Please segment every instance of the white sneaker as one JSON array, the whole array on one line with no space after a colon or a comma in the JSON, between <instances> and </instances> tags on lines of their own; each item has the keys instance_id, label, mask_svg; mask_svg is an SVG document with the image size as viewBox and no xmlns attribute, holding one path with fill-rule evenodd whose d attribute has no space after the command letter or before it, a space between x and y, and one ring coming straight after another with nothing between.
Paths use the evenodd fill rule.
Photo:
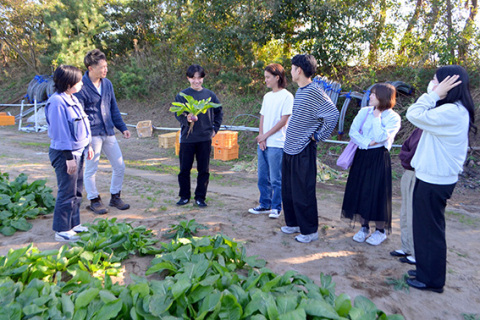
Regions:
<instances>
[{"instance_id":1,"label":"white sneaker","mask_svg":"<svg viewBox=\"0 0 480 320\"><path fill-rule=\"evenodd\" d=\"M305 235L301 234L296 236L295 239L297 241L303 243L309 243L315 240L318 240L318 232L316 232L311 234Z\"/></svg>"},{"instance_id":2,"label":"white sneaker","mask_svg":"<svg viewBox=\"0 0 480 320\"><path fill-rule=\"evenodd\" d=\"M257 206L259 207L249 209L248 212L252 214L259 214L270 213L273 211L270 209L264 208L260 206Z\"/></svg>"},{"instance_id":3,"label":"white sneaker","mask_svg":"<svg viewBox=\"0 0 480 320\"><path fill-rule=\"evenodd\" d=\"M64 241L76 241L80 239L80 238L75 231L74 232L73 229L68 231L56 232L55 235L55 240L63 242Z\"/></svg>"},{"instance_id":4,"label":"white sneaker","mask_svg":"<svg viewBox=\"0 0 480 320\"><path fill-rule=\"evenodd\" d=\"M270 215L269 213L269 218L276 219L278 219L280 217L281 213L282 212L276 209L272 209Z\"/></svg>"},{"instance_id":5,"label":"white sneaker","mask_svg":"<svg viewBox=\"0 0 480 320\"><path fill-rule=\"evenodd\" d=\"M353 240L360 243L366 242L364 241L369 237L370 233L370 232L369 228L363 227L353 236Z\"/></svg>"},{"instance_id":6,"label":"white sneaker","mask_svg":"<svg viewBox=\"0 0 480 320\"><path fill-rule=\"evenodd\" d=\"M300 228L297 226L298 227L283 226L282 225L281 230L282 232L286 234L300 233Z\"/></svg>"},{"instance_id":7,"label":"white sneaker","mask_svg":"<svg viewBox=\"0 0 480 320\"><path fill-rule=\"evenodd\" d=\"M376 230L366 241L368 244L376 246L381 244L387 237L385 233L379 232L381 231Z\"/></svg>"},{"instance_id":8,"label":"white sneaker","mask_svg":"<svg viewBox=\"0 0 480 320\"><path fill-rule=\"evenodd\" d=\"M72 228L73 231L77 233L88 232L88 227L83 226L80 224Z\"/></svg>"}]
</instances>

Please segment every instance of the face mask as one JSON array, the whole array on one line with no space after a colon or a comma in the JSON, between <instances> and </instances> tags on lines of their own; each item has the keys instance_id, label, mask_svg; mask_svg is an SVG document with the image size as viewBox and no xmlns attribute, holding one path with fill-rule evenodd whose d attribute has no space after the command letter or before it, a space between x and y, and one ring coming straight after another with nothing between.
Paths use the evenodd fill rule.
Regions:
<instances>
[{"instance_id":1,"label":"face mask","mask_svg":"<svg viewBox=\"0 0 480 320\"><path fill-rule=\"evenodd\" d=\"M434 85L433 81L430 81L427 88L427 93L431 93L432 92L435 85Z\"/></svg>"}]
</instances>

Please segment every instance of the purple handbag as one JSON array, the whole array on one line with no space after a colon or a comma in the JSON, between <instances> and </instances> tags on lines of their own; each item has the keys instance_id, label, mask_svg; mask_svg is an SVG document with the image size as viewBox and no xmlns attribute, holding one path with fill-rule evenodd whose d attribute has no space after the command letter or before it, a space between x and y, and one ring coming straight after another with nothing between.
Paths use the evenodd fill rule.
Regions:
<instances>
[{"instance_id":1,"label":"purple handbag","mask_svg":"<svg viewBox=\"0 0 480 320\"><path fill-rule=\"evenodd\" d=\"M352 165L356 150L357 150L358 146L352 141L350 141L347 146L337 160L337 166L341 167L342 169L346 170ZM367 111L367 114L361 125L359 132L362 133L362 129L365 122L367 118L369 113Z\"/></svg>"},{"instance_id":2,"label":"purple handbag","mask_svg":"<svg viewBox=\"0 0 480 320\"><path fill-rule=\"evenodd\" d=\"M347 146L337 160L336 164L343 169L346 170L352 165L355 153L358 147L353 141L350 141Z\"/></svg>"}]
</instances>

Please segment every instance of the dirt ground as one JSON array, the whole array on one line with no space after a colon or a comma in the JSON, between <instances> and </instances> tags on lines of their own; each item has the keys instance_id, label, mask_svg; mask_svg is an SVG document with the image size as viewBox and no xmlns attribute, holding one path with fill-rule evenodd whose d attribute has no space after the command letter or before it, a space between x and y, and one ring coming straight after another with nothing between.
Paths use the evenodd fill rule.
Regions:
<instances>
[{"instance_id":1,"label":"dirt ground","mask_svg":"<svg viewBox=\"0 0 480 320\"><path fill-rule=\"evenodd\" d=\"M213 234L219 232L245 243L248 255L257 255L268 262L267 267L278 273L295 270L319 282L321 272L332 276L337 288L337 294L346 293L352 298L358 295L366 296L385 312L402 314L406 319L464 319L464 314L475 314L480 317L480 189L469 188L467 183L459 183L453 197L449 202L446 213L448 250L447 283L443 294L415 290L397 291L386 283L387 278L399 278L413 267L390 256L389 252L400 247L399 220L400 204L399 179L401 171L394 181L393 222L393 232L383 244L377 247L356 243L351 239L358 228L352 229L348 223L340 219L340 211L344 188L342 183L317 183L319 229L320 239L310 244L297 243L292 236L280 233L280 228L284 223L283 217L277 220L270 219L264 215L252 215L247 212L248 208L256 206L258 198L255 173L231 171L233 163L212 161L212 172L207 201L210 206L201 210L191 204L181 207L176 206L178 187L175 171L178 161L172 149L159 149L157 138L138 139L133 129L132 139L126 140L117 135L125 158L135 165L151 164L156 167L156 171L135 168L130 165L126 171L122 194L124 199L131 204L131 209L124 211L110 209L107 217L127 220L136 225L144 225L154 230L160 239L169 226L182 220L191 219L210 227L201 234ZM0 127L0 171L9 173L12 179L22 172L28 174L30 182L34 179L47 179L48 185L56 191L55 175L48 159L48 137L46 133L22 133L11 127ZM32 243L41 249L58 248L61 244L55 242L52 228L52 214L33 221L33 229L28 232L18 232L10 237L0 236L0 254L4 255L12 248L16 249ZM143 274L152 258L133 257L124 263L125 271L122 281L129 282L129 273ZM111 171L107 162L103 160L97 175L97 186L104 199L108 202ZM81 211L82 223L91 222L98 217L85 209L85 199ZM395 167L399 168L398 159L394 157Z\"/></svg>"}]
</instances>

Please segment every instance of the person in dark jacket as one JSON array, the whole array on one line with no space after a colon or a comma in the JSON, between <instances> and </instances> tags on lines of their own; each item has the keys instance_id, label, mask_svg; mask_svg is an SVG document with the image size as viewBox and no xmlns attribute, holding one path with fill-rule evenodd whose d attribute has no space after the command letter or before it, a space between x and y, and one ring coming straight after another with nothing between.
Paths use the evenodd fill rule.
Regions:
<instances>
[{"instance_id":1,"label":"person in dark jacket","mask_svg":"<svg viewBox=\"0 0 480 320\"><path fill-rule=\"evenodd\" d=\"M193 165L194 157L196 157L198 174L195 192L195 204L200 207L206 207L207 205L205 201L209 179L209 167L212 139L218 131L222 122L223 116L222 107L208 109L205 114L202 113L195 119L192 114L183 113L179 116L175 115L181 125L180 148L179 154L180 166L180 171L178 178L180 189L179 193L180 199L176 205L186 205L191 199L190 173ZM205 73L204 69L198 65L191 65L187 70L186 75L191 86L181 92L185 94L191 96L197 101L210 98L212 103L220 103L215 94L202 86ZM176 102L186 103L185 98L178 94L175 99ZM189 124L195 121L192 131L189 133Z\"/></svg>"},{"instance_id":2,"label":"person in dark jacket","mask_svg":"<svg viewBox=\"0 0 480 320\"><path fill-rule=\"evenodd\" d=\"M79 210L82 199L83 183L83 167L85 155L90 160L93 156L93 151L89 146L91 135L88 119L79 101L73 94L77 92L82 88L81 71L73 66L61 65L54 71L54 80L56 92L50 97L45 108L46 119L49 126L48 133L51 140L49 151L49 157L56 174L58 190L54 211L53 226L56 241L74 241L79 239L77 233L89 230L80 224L80 214Z\"/></svg>"},{"instance_id":3,"label":"person in dark jacket","mask_svg":"<svg viewBox=\"0 0 480 320\"><path fill-rule=\"evenodd\" d=\"M84 59L84 63L87 69L82 79L84 85L81 91L75 95L83 105L89 120L92 133L92 141L91 145L95 153L93 159L86 162L84 178L87 197L90 201L90 205L86 208L97 214L105 214L109 211L104 205L98 192L96 186L95 178L102 150L112 166L112 177L110 190L111 196L109 205L118 209L123 210L129 209L130 205L125 203L121 198L121 193L124 176L125 166L122 154L115 135L115 127L122 133L124 138L129 139L131 135L121 116L116 100L112 84L106 77L108 71L106 57L104 53L97 49L87 53Z\"/></svg>"},{"instance_id":4,"label":"person in dark jacket","mask_svg":"<svg viewBox=\"0 0 480 320\"><path fill-rule=\"evenodd\" d=\"M401 248L390 252L391 256L400 257L401 262L412 264L416 263L414 251L413 232L412 220L413 212L413 193L416 181L415 173L413 168L411 165L411 161L415 153L417 146L422 134L422 130L417 127L403 144L399 156L401 163L405 170L405 171L401 179L401 186L402 202L400 214L401 240Z\"/></svg>"}]
</instances>

